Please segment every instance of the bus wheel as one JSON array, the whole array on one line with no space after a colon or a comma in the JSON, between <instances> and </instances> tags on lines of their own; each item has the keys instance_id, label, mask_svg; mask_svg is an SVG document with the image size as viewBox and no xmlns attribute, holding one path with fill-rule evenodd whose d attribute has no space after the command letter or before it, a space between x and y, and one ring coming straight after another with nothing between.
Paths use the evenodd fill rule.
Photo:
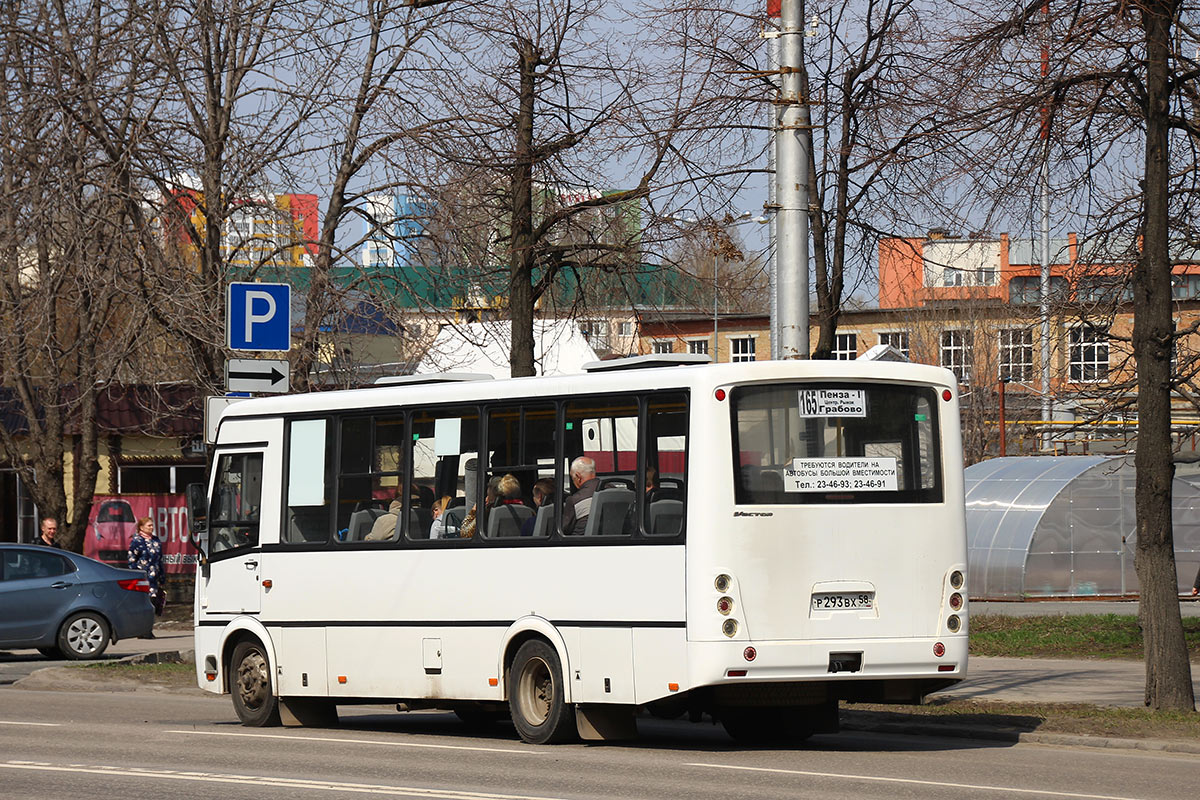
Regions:
<instances>
[{"instance_id":1,"label":"bus wheel","mask_svg":"<svg viewBox=\"0 0 1200 800\"><path fill-rule=\"evenodd\" d=\"M243 725L253 727L279 726L280 722L278 701L271 688L271 684L268 659L261 645L253 641L243 641L235 646L230 663L231 692L236 713Z\"/></svg>"},{"instance_id":2,"label":"bus wheel","mask_svg":"<svg viewBox=\"0 0 1200 800\"><path fill-rule=\"evenodd\" d=\"M565 703L561 663L556 650L542 639L530 639L518 649L508 676L509 705L514 725L523 740L535 744L555 743L570 740L577 735L574 708Z\"/></svg>"},{"instance_id":3,"label":"bus wheel","mask_svg":"<svg viewBox=\"0 0 1200 800\"><path fill-rule=\"evenodd\" d=\"M808 739L815 731L810 721L795 708L737 708L724 710L720 715L720 720L727 733L735 740L748 744L767 745L776 744L780 745L797 743Z\"/></svg>"}]
</instances>

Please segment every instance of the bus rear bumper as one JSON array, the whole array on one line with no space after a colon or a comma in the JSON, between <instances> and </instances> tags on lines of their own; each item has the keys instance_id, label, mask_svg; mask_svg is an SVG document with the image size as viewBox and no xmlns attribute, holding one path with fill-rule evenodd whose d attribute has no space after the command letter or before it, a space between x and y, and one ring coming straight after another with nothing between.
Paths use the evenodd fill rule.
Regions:
<instances>
[{"instance_id":1,"label":"bus rear bumper","mask_svg":"<svg viewBox=\"0 0 1200 800\"><path fill-rule=\"evenodd\" d=\"M877 702L905 702L963 679L967 672L967 635L892 640L869 639L865 640L766 641L689 642L689 676L692 688L771 683L824 683L829 694L842 699L857 699L863 695Z\"/></svg>"}]
</instances>

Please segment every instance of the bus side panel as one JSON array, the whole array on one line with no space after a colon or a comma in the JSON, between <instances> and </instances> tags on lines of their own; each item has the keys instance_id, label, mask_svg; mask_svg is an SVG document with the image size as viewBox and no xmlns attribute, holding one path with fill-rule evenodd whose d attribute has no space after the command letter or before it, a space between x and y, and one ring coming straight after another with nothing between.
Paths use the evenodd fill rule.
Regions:
<instances>
[{"instance_id":1,"label":"bus side panel","mask_svg":"<svg viewBox=\"0 0 1200 800\"><path fill-rule=\"evenodd\" d=\"M271 629L276 636L279 665L276 677L279 696L325 696L328 690L326 672L326 631L322 628L310 628L289 627Z\"/></svg>"},{"instance_id":2,"label":"bus side panel","mask_svg":"<svg viewBox=\"0 0 1200 800\"><path fill-rule=\"evenodd\" d=\"M505 627L376 627L338 626L327 628L328 676L328 694L332 697L359 697L485 700L503 700L503 694L491 655L499 649ZM498 685L490 685L494 678Z\"/></svg>"},{"instance_id":3,"label":"bus side panel","mask_svg":"<svg viewBox=\"0 0 1200 800\"><path fill-rule=\"evenodd\" d=\"M631 628L582 628L580 632L580 668L572 671L573 702L592 703L633 703L635 699L633 637Z\"/></svg>"},{"instance_id":4,"label":"bus side panel","mask_svg":"<svg viewBox=\"0 0 1200 800\"><path fill-rule=\"evenodd\" d=\"M635 674L635 703L642 704L671 695L687 687L689 682L686 633L684 628L638 628L633 631L634 653L637 666Z\"/></svg>"}]
</instances>

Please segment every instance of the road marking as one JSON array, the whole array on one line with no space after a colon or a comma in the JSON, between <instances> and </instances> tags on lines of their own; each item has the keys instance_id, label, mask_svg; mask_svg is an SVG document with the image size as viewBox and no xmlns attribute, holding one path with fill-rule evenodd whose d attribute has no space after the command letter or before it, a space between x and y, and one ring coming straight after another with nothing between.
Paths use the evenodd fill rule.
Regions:
<instances>
[{"instance_id":1,"label":"road marking","mask_svg":"<svg viewBox=\"0 0 1200 800\"><path fill-rule=\"evenodd\" d=\"M278 787L285 788L427 798L443 800L563 800L559 798L463 791L433 788L382 785L258 776L100 765L68 764L57 765L46 762L10 761L0 764L0 769L103 775L126 779L136 778Z\"/></svg>"},{"instance_id":2,"label":"road marking","mask_svg":"<svg viewBox=\"0 0 1200 800\"><path fill-rule=\"evenodd\" d=\"M730 770L736 770L852 780L943 787L970 790L1004 792L1056 797L1082 798L1088 800L1139 800L1134 798L1062 791L1042 790L990 785L980 785L878 776L831 773L797 770L702 763L689 763L685 766Z\"/></svg>"},{"instance_id":3,"label":"road marking","mask_svg":"<svg viewBox=\"0 0 1200 800\"><path fill-rule=\"evenodd\" d=\"M239 737L340 743L351 744L367 744L391 747L400 747L473 751L499 753L509 753L529 755L539 755L541 751L534 749L513 749L452 745L373 740L297 735L241 733L214 731L168 730L167 733L190 735Z\"/></svg>"},{"instance_id":4,"label":"road marking","mask_svg":"<svg viewBox=\"0 0 1200 800\"><path fill-rule=\"evenodd\" d=\"M60 723L28 722L22 721L8 721L0 720L0 725L13 725L32 726L55 727L61 726Z\"/></svg>"}]
</instances>

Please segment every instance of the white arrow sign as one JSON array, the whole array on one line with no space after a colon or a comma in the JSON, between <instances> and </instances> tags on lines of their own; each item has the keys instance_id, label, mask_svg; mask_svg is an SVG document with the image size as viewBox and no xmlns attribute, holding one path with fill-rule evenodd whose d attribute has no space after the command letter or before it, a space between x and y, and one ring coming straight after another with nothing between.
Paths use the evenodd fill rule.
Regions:
<instances>
[{"instance_id":1,"label":"white arrow sign","mask_svg":"<svg viewBox=\"0 0 1200 800\"><path fill-rule=\"evenodd\" d=\"M226 385L228 391L283 393L289 391L290 364L285 360L232 359L226 361Z\"/></svg>"}]
</instances>

